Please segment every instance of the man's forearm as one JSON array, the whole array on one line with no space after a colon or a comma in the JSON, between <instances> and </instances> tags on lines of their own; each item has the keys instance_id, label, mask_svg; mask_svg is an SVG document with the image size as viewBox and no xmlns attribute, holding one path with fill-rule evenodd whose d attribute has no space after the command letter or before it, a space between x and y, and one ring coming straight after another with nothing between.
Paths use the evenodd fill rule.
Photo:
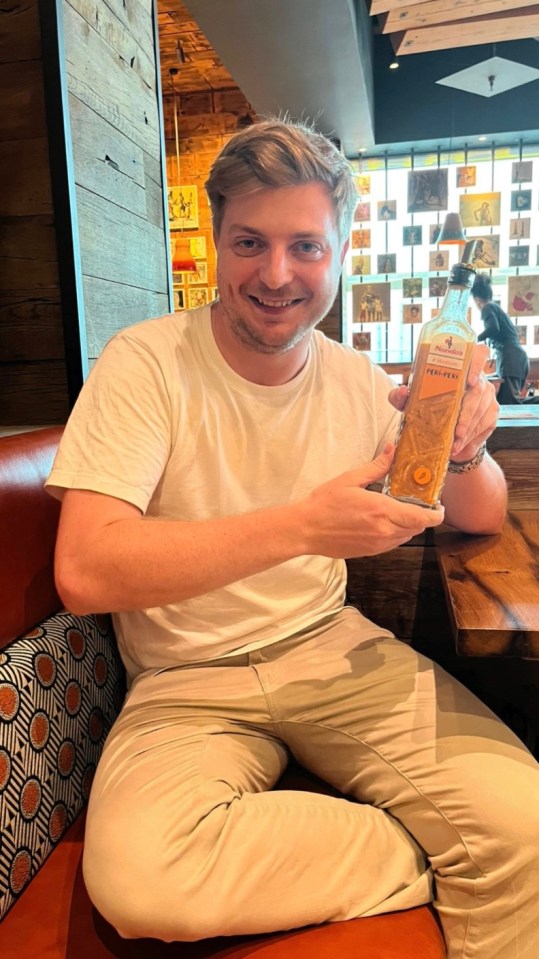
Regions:
<instances>
[{"instance_id":1,"label":"man's forearm","mask_svg":"<svg viewBox=\"0 0 539 959\"><path fill-rule=\"evenodd\" d=\"M443 492L442 500L445 507L445 519L447 523L465 532L480 534L497 533L503 524L507 507L507 490L504 475L497 463L487 453L480 466L473 471L459 474L448 473Z\"/></svg>"}]
</instances>

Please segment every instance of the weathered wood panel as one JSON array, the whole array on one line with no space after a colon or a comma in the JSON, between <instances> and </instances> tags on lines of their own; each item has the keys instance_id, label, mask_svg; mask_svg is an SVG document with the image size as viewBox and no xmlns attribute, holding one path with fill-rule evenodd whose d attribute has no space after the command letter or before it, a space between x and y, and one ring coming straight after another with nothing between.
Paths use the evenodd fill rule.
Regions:
<instances>
[{"instance_id":1,"label":"weathered wood panel","mask_svg":"<svg viewBox=\"0 0 539 959\"><path fill-rule=\"evenodd\" d=\"M108 339L121 329L145 319L161 315L168 312L168 297L163 293L159 294L149 290L127 287L121 283L113 283L93 277L85 276L83 281L87 323L88 356L96 359Z\"/></svg>"},{"instance_id":2,"label":"weathered wood panel","mask_svg":"<svg viewBox=\"0 0 539 959\"><path fill-rule=\"evenodd\" d=\"M2 104L9 104L9 109L0 110L0 139L16 140L42 138L46 138L45 105L43 91L43 77L41 60L19 62L16 67L11 63L0 64L0 89L2 93ZM32 149L28 143L25 148Z\"/></svg>"},{"instance_id":3,"label":"weathered wood panel","mask_svg":"<svg viewBox=\"0 0 539 959\"><path fill-rule=\"evenodd\" d=\"M25 288L20 292L0 293L0 362L21 362L35 360L64 359L64 349L60 297L58 285L49 290Z\"/></svg>"},{"instance_id":4,"label":"weathered wood panel","mask_svg":"<svg viewBox=\"0 0 539 959\"><path fill-rule=\"evenodd\" d=\"M120 40L116 32L110 31L114 46L98 34L94 26L95 10L90 24L69 2L64 2L64 26L66 63L69 91L117 129L151 155L158 159L160 155L159 123L155 81L155 68L150 69L148 62L139 56L140 49L135 40L128 35ZM108 17L106 4L101 0L91 6L98 9L98 17ZM76 145L74 141L74 154L76 157Z\"/></svg>"},{"instance_id":5,"label":"weathered wood panel","mask_svg":"<svg viewBox=\"0 0 539 959\"><path fill-rule=\"evenodd\" d=\"M41 59L41 44L38 7L36 0L10 0L9 5L4 5L0 10L0 63L17 63L17 70L23 61Z\"/></svg>"},{"instance_id":6,"label":"weathered wood panel","mask_svg":"<svg viewBox=\"0 0 539 959\"><path fill-rule=\"evenodd\" d=\"M165 238L162 230L143 219L89 191L77 188L77 201L81 242L82 275L97 277L140 288L149 289L162 293L166 293L167 283L164 254Z\"/></svg>"},{"instance_id":7,"label":"weathered wood panel","mask_svg":"<svg viewBox=\"0 0 539 959\"><path fill-rule=\"evenodd\" d=\"M30 141L17 139L0 142L0 182L3 187L0 191L0 216L33 216L37 214L52 214L52 203L49 168L48 144L45 137ZM3 110L7 109L4 103Z\"/></svg>"},{"instance_id":8,"label":"weathered wood panel","mask_svg":"<svg viewBox=\"0 0 539 959\"><path fill-rule=\"evenodd\" d=\"M66 422L69 413L68 394L64 359L38 362L6 363L0 362L0 424L5 425L15 424L46 425Z\"/></svg>"}]
</instances>

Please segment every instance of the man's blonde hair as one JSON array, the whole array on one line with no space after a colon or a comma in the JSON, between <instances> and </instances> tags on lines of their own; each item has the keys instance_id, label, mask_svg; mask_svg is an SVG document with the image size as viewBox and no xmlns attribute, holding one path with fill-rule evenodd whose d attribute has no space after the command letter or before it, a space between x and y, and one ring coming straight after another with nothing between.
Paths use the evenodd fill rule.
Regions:
<instances>
[{"instance_id":1,"label":"man's blonde hair","mask_svg":"<svg viewBox=\"0 0 539 959\"><path fill-rule=\"evenodd\" d=\"M258 122L234 135L215 159L205 185L212 212L214 232L219 236L227 197L250 193L263 188L274 188L320 182L326 186L334 206L339 236L342 243L348 238L358 197L350 164L331 141L304 122L276 119Z\"/></svg>"}]
</instances>

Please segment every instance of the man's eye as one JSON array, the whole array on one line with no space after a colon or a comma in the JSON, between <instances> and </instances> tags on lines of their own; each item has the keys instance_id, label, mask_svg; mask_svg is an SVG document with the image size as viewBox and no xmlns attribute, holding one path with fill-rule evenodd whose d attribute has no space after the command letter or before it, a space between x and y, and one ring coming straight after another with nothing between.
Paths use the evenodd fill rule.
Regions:
<instances>
[{"instance_id":1,"label":"man's eye","mask_svg":"<svg viewBox=\"0 0 539 959\"><path fill-rule=\"evenodd\" d=\"M322 251L320 245L311 241L302 241L296 246L300 254L305 255L311 257L320 255Z\"/></svg>"},{"instance_id":2,"label":"man's eye","mask_svg":"<svg viewBox=\"0 0 539 959\"><path fill-rule=\"evenodd\" d=\"M260 248L260 244L258 240L251 238L239 238L234 243L234 250L241 255L252 255L258 252Z\"/></svg>"}]
</instances>

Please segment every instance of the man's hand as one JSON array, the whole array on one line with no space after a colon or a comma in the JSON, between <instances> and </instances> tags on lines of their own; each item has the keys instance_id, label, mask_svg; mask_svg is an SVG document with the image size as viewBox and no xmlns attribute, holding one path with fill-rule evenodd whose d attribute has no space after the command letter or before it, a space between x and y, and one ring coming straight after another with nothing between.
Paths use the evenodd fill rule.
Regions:
<instances>
[{"instance_id":1,"label":"man's hand","mask_svg":"<svg viewBox=\"0 0 539 959\"><path fill-rule=\"evenodd\" d=\"M364 489L369 485L383 479L387 473L393 458L394 446L389 443L382 453L369 463L355 470L347 472L319 486L300 504L303 514L308 543L306 552L339 558L375 555L389 551L407 541L428 527L438 526L444 519L443 508L432 510L400 502L385 495Z\"/></svg>"},{"instance_id":2,"label":"man's hand","mask_svg":"<svg viewBox=\"0 0 539 959\"><path fill-rule=\"evenodd\" d=\"M497 422L499 408L494 387L486 378L483 371L489 356L489 350L484 344L477 344L474 349L465 392L455 432L454 442L450 454L452 460L463 462L471 460L493 431ZM408 388L404 386L391 391L388 398L394 407L402 411L405 407L408 395Z\"/></svg>"}]
</instances>

